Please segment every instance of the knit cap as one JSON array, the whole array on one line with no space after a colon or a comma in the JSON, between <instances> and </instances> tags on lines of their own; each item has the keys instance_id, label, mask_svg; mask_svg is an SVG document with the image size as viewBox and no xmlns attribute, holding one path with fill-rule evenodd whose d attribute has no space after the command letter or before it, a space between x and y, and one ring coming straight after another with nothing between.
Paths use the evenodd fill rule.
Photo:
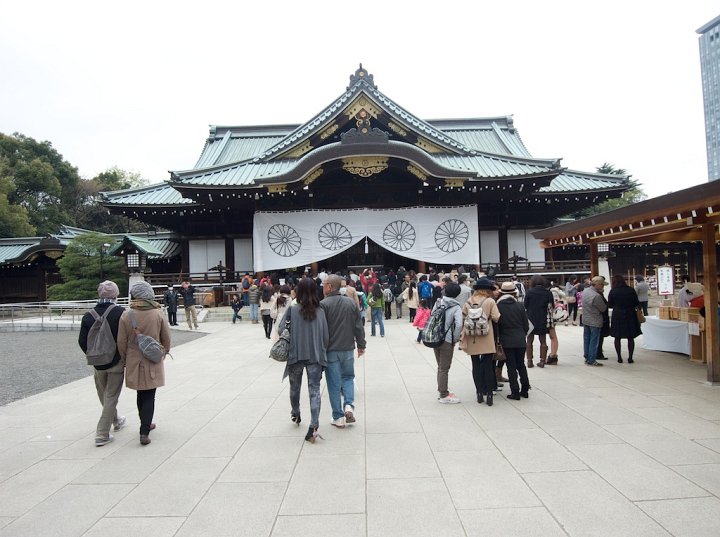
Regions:
<instances>
[{"instance_id":1,"label":"knit cap","mask_svg":"<svg viewBox=\"0 0 720 537\"><path fill-rule=\"evenodd\" d=\"M98 294L99 298L104 299L116 299L119 294L119 288L114 282L109 280L105 280L99 284L98 289Z\"/></svg>"},{"instance_id":2,"label":"knit cap","mask_svg":"<svg viewBox=\"0 0 720 537\"><path fill-rule=\"evenodd\" d=\"M144 281L140 281L133 285L130 291L130 293L133 299L137 299L154 300L155 298L154 292L152 287L148 283Z\"/></svg>"}]
</instances>

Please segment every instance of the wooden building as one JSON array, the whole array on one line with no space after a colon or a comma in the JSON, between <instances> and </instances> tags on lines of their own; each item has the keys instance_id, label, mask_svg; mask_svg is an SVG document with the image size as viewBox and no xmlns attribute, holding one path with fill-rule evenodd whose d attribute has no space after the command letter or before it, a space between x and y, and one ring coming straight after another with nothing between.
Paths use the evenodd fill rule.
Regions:
<instances>
[{"instance_id":1,"label":"wooden building","mask_svg":"<svg viewBox=\"0 0 720 537\"><path fill-rule=\"evenodd\" d=\"M456 264L457 256L425 258L424 253L436 248L421 230L420 212L411 212L416 208L442 208L448 219L436 228L436 237L447 225L458 207L472 207L474 215L460 231L469 239L463 263L508 269L511 257L545 265L547 255L531 233L552 224L558 217L621 195L629 186L627 177L574 171L563 167L559 158L535 158L527 150L510 117L440 120L422 120L380 92L371 74L361 66L350 77L349 85L330 105L301 125L249 126L212 126L194 169L172 172L168 182L105 194L103 203L109 210L176 233L181 245L181 274L203 273L213 266L225 266L230 274L300 267L300 259L287 256L286 265L258 254L271 243L273 231L291 229L293 225L259 230L256 221L259 214L280 214L297 219L320 210L357 216L359 231L352 232L347 225L325 226L278 240L297 240L297 252L331 270L366 264L423 269L425 260L437 264ZM394 210L411 210L407 223L413 228L415 247L422 242L424 248L413 250L404 243L383 240L397 230L389 227L371 234L364 226Z\"/></svg>"}]
</instances>

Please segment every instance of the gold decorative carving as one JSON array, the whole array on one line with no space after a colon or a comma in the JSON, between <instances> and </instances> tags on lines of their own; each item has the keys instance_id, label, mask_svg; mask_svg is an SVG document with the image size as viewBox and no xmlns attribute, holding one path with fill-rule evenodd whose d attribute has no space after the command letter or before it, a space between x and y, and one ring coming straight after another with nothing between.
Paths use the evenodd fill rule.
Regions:
<instances>
[{"instance_id":1,"label":"gold decorative carving","mask_svg":"<svg viewBox=\"0 0 720 537\"><path fill-rule=\"evenodd\" d=\"M350 121L358 115L362 111L376 119L382 113L382 109L378 108L374 103L365 97L362 96L357 99L348 105L344 112Z\"/></svg>"},{"instance_id":2,"label":"gold decorative carving","mask_svg":"<svg viewBox=\"0 0 720 537\"><path fill-rule=\"evenodd\" d=\"M408 132L400 126L393 122L388 122L388 127L393 131L399 135L404 137L407 136Z\"/></svg>"},{"instance_id":3,"label":"gold decorative carving","mask_svg":"<svg viewBox=\"0 0 720 537\"><path fill-rule=\"evenodd\" d=\"M304 181L304 185L308 185L312 184L315 180L323 174L323 169L319 167L318 167L307 176Z\"/></svg>"},{"instance_id":4,"label":"gold decorative carving","mask_svg":"<svg viewBox=\"0 0 720 537\"><path fill-rule=\"evenodd\" d=\"M305 142L291 151L283 155L284 157L289 158L298 158L312 149L312 146L309 141L305 141Z\"/></svg>"},{"instance_id":5,"label":"gold decorative carving","mask_svg":"<svg viewBox=\"0 0 720 537\"><path fill-rule=\"evenodd\" d=\"M354 158L347 158L342 160L344 170L350 173L364 178L368 178L383 171L388 168L388 157L383 157L379 158L375 157L356 157Z\"/></svg>"},{"instance_id":6,"label":"gold decorative carving","mask_svg":"<svg viewBox=\"0 0 720 537\"><path fill-rule=\"evenodd\" d=\"M429 153L441 153L445 151L434 144L423 138L418 138L418 139L415 145L423 149Z\"/></svg>"},{"instance_id":7,"label":"gold decorative carving","mask_svg":"<svg viewBox=\"0 0 720 537\"><path fill-rule=\"evenodd\" d=\"M276 184L274 185L269 185L267 186L269 194L270 193L278 193L284 192L288 191L286 190L288 185L286 184Z\"/></svg>"},{"instance_id":8,"label":"gold decorative carving","mask_svg":"<svg viewBox=\"0 0 720 537\"><path fill-rule=\"evenodd\" d=\"M464 186L464 179L458 178L446 178L445 180L445 184L444 186L449 188L454 187L460 187Z\"/></svg>"},{"instance_id":9,"label":"gold decorative carving","mask_svg":"<svg viewBox=\"0 0 720 537\"><path fill-rule=\"evenodd\" d=\"M338 130L339 126L337 123L333 123L333 124L323 131L320 136L321 139L324 140L330 137L334 132Z\"/></svg>"},{"instance_id":10,"label":"gold decorative carving","mask_svg":"<svg viewBox=\"0 0 720 537\"><path fill-rule=\"evenodd\" d=\"M416 176L419 180L424 181L428 180L427 179L427 175L421 170L415 166L411 164L407 165L407 169L412 175Z\"/></svg>"}]
</instances>

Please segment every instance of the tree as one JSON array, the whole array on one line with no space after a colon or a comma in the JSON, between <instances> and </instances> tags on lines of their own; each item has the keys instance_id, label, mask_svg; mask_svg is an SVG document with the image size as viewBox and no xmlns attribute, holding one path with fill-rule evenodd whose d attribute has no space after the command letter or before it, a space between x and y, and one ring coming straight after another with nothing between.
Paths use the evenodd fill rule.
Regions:
<instances>
[{"instance_id":1,"label":"tree","mask_svg":"<svg viewBox=\"0 0 720 537\"><path fill-rule=\"evenodd\" d=\"M127 294L127 276L122 272L123 260L117 256L100 255L104 244L112 244L113 239L106 235L99 233L87 233L74 238L68 245L62 258L57 261L63 283L51 286L48 290L48 299L53 300L88 300L97 298L97 286L100 281L101 273L101 261L104 278L115 281L120 289L121 294Z\"/></svg>"},{"instance_id":2,"label":"tree","mask_svg":"<svg viewBox=\"0 0 720 537\"><path fill-rule=\"evenodd\" d=\"M647 199L647 196L641 187L641 183L632 179L628 179L629 189L623 193L621 198L610 199L592 207L587 208L572 214L572 218L583 218L606 212L636 203ZM626 170L621 168L615 168L613 164L606 162L596 168L597 173L611 175L628 175Z\"/></svg>"},{"instance_id":3,"label":"tree","mask_svg":"<svg viewBox=\"0 0 720 537\"><path fill-rule=\"evenodd\" d=\"M8 237L31 236L35 234L35 227L30 222L28 212L26 208L19 205L10 204L9 195L14 192L14 184L11 178L5 176L4 171L4 163L0 159L0 237Z\"/></svg>"},{"instance_id":4,"label":"tree","mask_svg":"<svg viewBox=\"0 0 720 537\"><path fill-rule=\"evenodd\" d=\"M10 205L22 207L26 212L29 224L35 228L35 233L42 235L53 233L63 224L74 225L74 221L70 215L71 209L77 201L76 194L78 185L81 180L75 167L68 163L52 146L50 142L39 142L16 132L11 137L0 133L0 160L2 164L3 189ZM22 212L15 209L11 212L15 220L22 219ZM16 227L6 223L2 227L8 230Z\"/></svg>"},{"instance_id":5,"label":"tree","mask_svg":"<svg viewBox=\"0 0 720 537\"><path fill-rule=\"evenodd\" d=\"M140 174L123 170L117 167L111 167L90 180L81 182L77 197L80 201L75 208L74 219L78 227L100 231L107 233L142 232L146 230L146 225L119 215L110 215L105 207L100 204L102 200L101 192L121 190L146 185L148 180L141 178Z\"/></svg>"}]
</instances>

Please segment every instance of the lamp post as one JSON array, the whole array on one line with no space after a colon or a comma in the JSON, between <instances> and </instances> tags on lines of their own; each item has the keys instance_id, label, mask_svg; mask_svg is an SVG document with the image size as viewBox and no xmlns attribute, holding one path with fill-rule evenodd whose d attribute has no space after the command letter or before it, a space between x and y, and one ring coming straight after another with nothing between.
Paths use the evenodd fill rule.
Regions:
<instances>
[{"instance_id":1,"label":"lamp post","mask_svg":"<svg viewBox=\"0 0 720 537\"><path fill-rule=\"evenodd\" d=\"M100 247L100 277L101 281L104 281L104 273L103 258L108 249L111 245L107 243L103 243Z\"/></svg>"}]
</instances>

